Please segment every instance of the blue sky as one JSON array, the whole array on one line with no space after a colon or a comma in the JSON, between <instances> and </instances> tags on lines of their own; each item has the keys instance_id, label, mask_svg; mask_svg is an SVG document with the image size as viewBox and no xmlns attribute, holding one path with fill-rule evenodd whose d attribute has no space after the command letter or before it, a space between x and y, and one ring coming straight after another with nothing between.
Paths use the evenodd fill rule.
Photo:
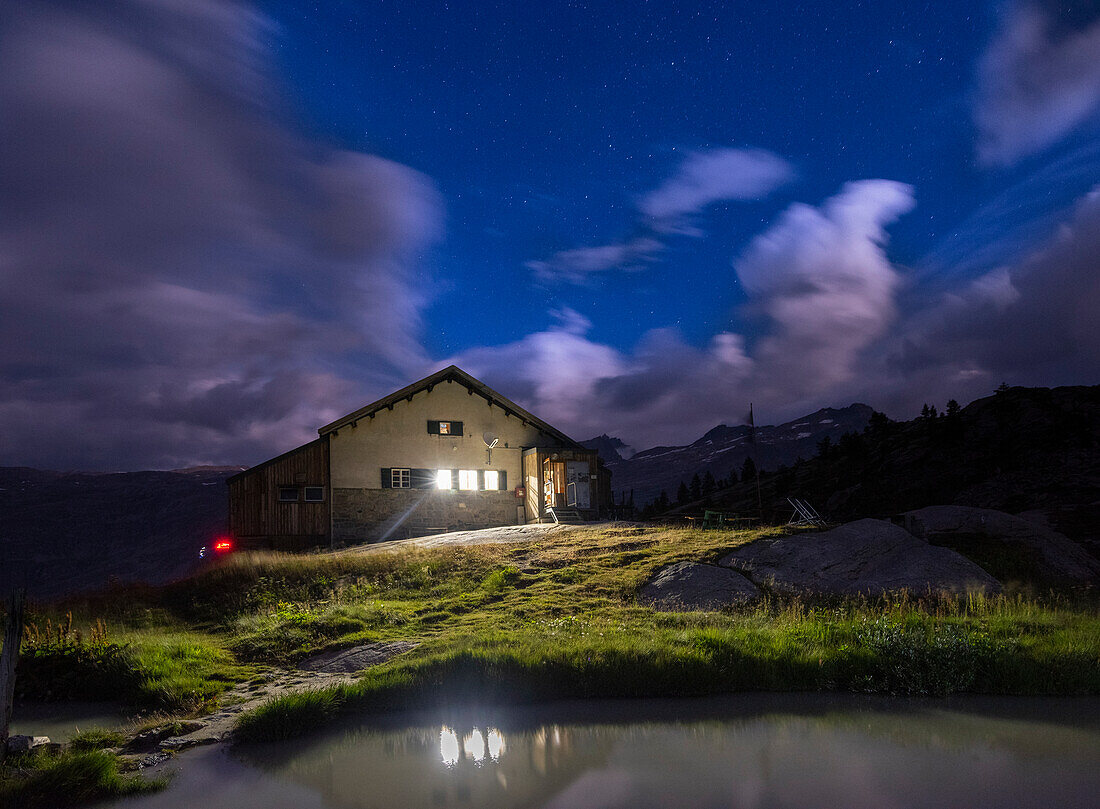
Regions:
<instances>
[{"instance_id":1,"label":"blue sky","mask_svg":"<svg viewBox=\"0 0 1100 809\"><path fill-rule=\"evenodd\" d=\"M637 446L691 441L714 424L736 420L752 400L765 422L858 399L905 418L927 401L970 400L1000 384L1092 384L1100 367L1091 304L1100 304L1096 244L1100 203L1100 9L1094 2L562 4L149 2L14 3L0 17L0 207L14 213L0 223L0 334L13 349L0 365L3 463L74 468L174 467L192 463L252 463L307 439L317 425L453 361L578 438L608 431ZM59 427L50 441L29 438L44 419Z\"/></svg>"}]
</instances>

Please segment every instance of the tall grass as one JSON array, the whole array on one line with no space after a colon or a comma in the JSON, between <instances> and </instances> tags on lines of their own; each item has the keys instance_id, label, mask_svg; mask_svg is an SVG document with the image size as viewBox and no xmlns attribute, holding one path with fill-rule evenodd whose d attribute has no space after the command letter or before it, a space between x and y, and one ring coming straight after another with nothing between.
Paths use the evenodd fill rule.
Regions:
<instances>
[{"instance_id":1,"label":"tall grass","mask_svg":"<svg viewBox=\"0 0 1100 809\"><path fill-rule=\"evenodd\" d=\"M33 753L11 758L0 770L0 806L24 809L58 809L85 804L95 800L144 793L164 788L166 779L146 779L140 776L127 776L120 774L118 758L104 751L67 752L54 756L43 753Z\"/></svg>"}]
</instances>

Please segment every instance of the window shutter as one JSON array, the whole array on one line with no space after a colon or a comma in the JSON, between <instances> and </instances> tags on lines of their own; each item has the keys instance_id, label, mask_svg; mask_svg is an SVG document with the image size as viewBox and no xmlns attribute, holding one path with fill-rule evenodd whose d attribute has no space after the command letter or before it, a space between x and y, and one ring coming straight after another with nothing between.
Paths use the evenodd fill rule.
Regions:
<instances>
[{"instance_id":1,"label":"window shutter","mask_svg":"<svg viewBox=\"0 0 1100 809\"><path fill-rule=\"evenodd\" d=\"M458 436L463 436L463 422L457 421L451 421L451 435Z\"/></svg>"},{"instance_id":2,"label":"window shutter","mask_svg":"<svg viewBox=\"0 0 1100 809\"><path fill-rule=\"evenodd\" d=\"M381 484L382 488L392 488L391 468L381 468Z\"/></svg>"},{"instance_id":3,"label":"window shutter","mask_svg":"<svg viewBox=\"0 0 1100 809\"><path fill-rule=\"evenodd\" d=\"M431 469L412 469L410 473L410 484L413 489L435 489L435 470Z\"/></svg>"},{"instance_id":4,"label":"window shutter","mask_svg":"<svg viewBox=\"0 0 1100 809\"><path fill-rule=\"evenodd\" d=\"M479 469L477 472L477 487L478 491L486 491L485 481L485 477L484 470Z\"/></svg>"},{"instance_id":5,"label":"window shutter","mask_svg":"<svg viewBox=\"0 0 1100 809\"><path fill-rule=\"evenodd\" d=\"M432 434L436 435L440 434L439 427L439 420L427 420L427 430L428 434Z\"/></svg>"},{"instance_id":6,"label":"window shutter","mask_svg":"<svg viewBox=\"0 0 1100 809\"><path fill-rule=\"evenodd\" d=\"M507 474L505 470L498 470L499 480L499 488L501 491L505 491L508 489L507 480L506 474Z\"/></svg>"},{"instance_id":7,"label":"window shutter","mask_svg":"<svg viewBox=\"0 0 1100 809\"><path fill-rule=\"evenodd\" d=\"M451 469L451 490L459 490L459 469Z\"/></svg>"}]
</instances>

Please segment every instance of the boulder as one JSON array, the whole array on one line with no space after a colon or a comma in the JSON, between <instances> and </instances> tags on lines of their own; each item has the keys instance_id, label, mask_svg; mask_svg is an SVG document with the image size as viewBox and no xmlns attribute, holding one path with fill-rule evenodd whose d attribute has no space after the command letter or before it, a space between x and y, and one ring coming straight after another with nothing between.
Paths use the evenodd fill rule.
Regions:
<instances>
[{"instance_id":1,"label":"boulder","mask_svg":"<svg viewBox=\"0 0 1100 809\"><path fill-rule=\"evenodd\" d=\"M1100 561L1067 537L1044 525L996 510L944 504L907 512L902 517L904 527L915 536L932 544L946 546L978 559L1003 578L1016 577L1050 583L1085 584L1100 582Z\"/></svg>"},{"instance_id":2,"label":"boulder","mask_svg":"<svg viewBox=\"0 0 1100 809\"><path fill-rule=\"evenodd\" d=\"M757 598L761 593L753 583L737 572L720 566L685 561L662 568L641 590L640 601L662 611L714 610L727 606L747 603Z\"/></svg>"},{"instance_id":3,"label":"boulder","mask_svg":"<svg viewBox=\"0 0 1100 809\"><path fill-rule=\"evenodd\" d=\"M387 643L372 643L341 650L322 653L302 660L298 665L299 669L310 671L333 673L351 673L380 664L419 645L413 642L396 641Z\"/></svg>"},{"instance_id":4,"label":"boulder","mask_svg":"<svg viewBox=\"0 0 1100 809\"><path fill-rule=\"evenodd\" d=\"M741 547L721 559L718 564L741 571L758 584L766 583L778 590L789 592L805 591L840 595L863 594L875 595L892 591L967 593L1000 591L1000 583L977 565L950 549L930 545L890 522L872 519L862 519L822 533L805 533L773 539L761 539Z\"/></svg>"},{"instance_id":5,"label":"boulder","mask_svg":"<svg viewBox=\"0 0 1100 809\"><path fill-rule=\"evenodd\" d=\"M45 736L13 735L8 737L7 742L7 752L10 754L19 754L26 753L38 748L51 745L50 737Z\"/></svg>"}]
</instances>

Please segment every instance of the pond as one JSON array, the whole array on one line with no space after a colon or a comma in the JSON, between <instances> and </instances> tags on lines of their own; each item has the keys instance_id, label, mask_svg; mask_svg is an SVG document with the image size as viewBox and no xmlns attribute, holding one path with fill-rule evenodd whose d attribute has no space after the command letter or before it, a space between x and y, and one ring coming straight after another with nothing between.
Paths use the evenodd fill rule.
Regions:
<instances>
[{"instance_id":1,"label":"pond","mask_svg":"<svg viewBox=\"0 0 1100 809\"><path fill-rule=\"evenodd\" d=\"M817 807L1093 807L1100 792L1100 698L902 700L852 696L751 694L718 699L570 702L527 708L466 709L345 724L299 741L244 748L212 747L187 752L167 767L177 771L170 787L160 794L110 804L136 809L201 806L205 809L468 807Z\"/></svg>"},{"instance_id":2,"label":"pond","mask_svg":"<svg viewBox=\"0 0 1100 809\"><path fill-rule=\"evenodd\" d=\"M94 730L116 730L129 722L121 705L108 702L58 702L50 703L19 701L14 706L12 723L9 731L12 735L19 734L47 736L54 742L67 742L79 732Z\"/></svg>"}]
</instances>

